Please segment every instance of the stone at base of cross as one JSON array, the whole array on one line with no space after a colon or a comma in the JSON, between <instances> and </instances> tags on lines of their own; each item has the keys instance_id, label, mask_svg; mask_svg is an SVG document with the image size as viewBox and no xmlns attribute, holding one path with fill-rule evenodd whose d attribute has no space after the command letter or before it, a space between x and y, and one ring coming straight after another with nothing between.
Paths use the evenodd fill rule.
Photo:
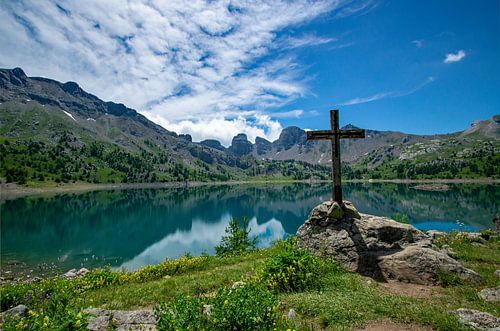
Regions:
<instances>
[{"instance_id":1,"label":"stone at base of cross","mask_svg":"<svg viewBox=\"0 0 500 331\"><path fill-rule=\"evenodd\" d=\"M332 205L328 211L327 216L330 218L336 219L351 218L359 219L362 217L361 216L352 203L352 202L345 200L343 200L342 204L337 203L339 202L333 201Z\"/></svg>"}]
</instances>

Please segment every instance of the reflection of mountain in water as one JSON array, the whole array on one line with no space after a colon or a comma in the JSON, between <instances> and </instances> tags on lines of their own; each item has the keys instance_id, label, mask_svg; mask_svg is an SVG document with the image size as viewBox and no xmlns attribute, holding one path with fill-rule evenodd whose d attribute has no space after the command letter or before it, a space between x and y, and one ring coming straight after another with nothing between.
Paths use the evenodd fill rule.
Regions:
<instances>
[{"instance_id":1,"label":"reflection of mountain in water","mask_svg":"<svg viewBox=\"0 0 500 331\"><path fill-rule=\"evenodd\" d=\"M230 214L226 214L218 223L210 223L198 220L193 220L192 227L189 231L178 230L148 247L138 255L123 264L117 269L136 270L142 266L150 264L158 264L166 258L177 258L188 252L194 255L200 255L204 252L210 254L214 254L214 248L220 241L231 218ZM255 217L249 222L250 236L258 238L258 247L268 247L275 241L284 238L285 232L282 225L279 221L272 219L262 224L258 224Z\"/></svg>"},{"instance_id":2,"label":"reflection of mountain in water","mask_svg":"<svg viewBox=\"0 0 500 331\"><path fill-rule=\"evenodd\" d=\"M275 219L282 221L285 233L294 233L323 193L328 191L328 187L303 185L257 186L221 186L174 189L102 191L75 195L64 195L47 198L23 198L5 202L1 209L2 223L2 257L6 260L16 259L32 264L42 262L55 262L63 267L78 266L82 263L92 266L105 264L118 265L139 255L154 243L176 233L186 233L192 230L196 223L217 224L231 216L239 218L245 216L263 222ZM182 247L179 255L192 250Z\"/></svg>"},{"instance_id":3,"label":"reflection of mountain in water","mask_svg":"<svg viewBox=\"0 0 500 331\"><path fill-rule=\"evenodd\" d=\"M33 265L42 262L55 262L63 268L78 267L83 261L86 266L109 264L119 266L125 263L136 266L145 263L161 261L165 256L174 257L187 252L198 254L204 251L211 252L213 245L217 243L230 217L241 218L245 216L251 219L252 230L260 236L262 246L286 233L293 235L315 205L329 198L330 188L328 184L316 185L293 184L289 185L224 185L187 188L123 190L117 191L102 191L50 197L29 197L4 202L1 207L1 255L3 263L14 259ZM419 191L402 184L345 184L344 191L346 198L352 201L362 213L391 216L398 212L409 215L411 223L435 221L459 221L477 228L489 227L492 218L498 213L499 185L454 185L450 191L444 192Z\"/></svg>"},{"instance_id":4,"label":"reflection of mountain in water","mask_svg":"<svg viewBox=\"0 0 500 331\"><path fill-rule=\"evenodd\" d=\"M428 191L416 190L409 185L385 183L383 184L354 184L345 186L346 195L357 207L362 212L382 216L391 216L398 212L408 215L411 224L433 221L460 223L478 229L491 228L491 220L499 213L500 185L478 185L464 184L450 185L451 189L447 191ZM464 227L465 230L471 230L471 227ZM446 225L443 230L447 229Z\"/></svg>"}]
</instances>

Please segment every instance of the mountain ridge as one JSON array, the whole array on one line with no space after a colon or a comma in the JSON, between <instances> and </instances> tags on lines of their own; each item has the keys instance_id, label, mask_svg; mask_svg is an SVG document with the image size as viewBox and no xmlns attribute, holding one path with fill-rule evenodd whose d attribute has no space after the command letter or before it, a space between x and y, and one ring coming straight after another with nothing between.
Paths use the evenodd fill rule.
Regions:
<instances>
[{"instance_id":1,"label":"mountain ridge","mask_svg":"<svg viewBox=\"0 0 500 331\"><path fill-rule=\"evenodd\" d=\"M75 82L63 83L43 77L28 77L21 68L0 69L0 139L18 141L22 150L34 141L42 144L47 150L57 145L67 154L73 155L88 169L81 171L68 165L68 172L74 177L100 181L107 176L98 174L104 167L114 180L148 181L195 180L217 180L240 179L243 173L247 176L283 176L298 179L314 177L327 179L331 158L330 141L307 141L305 130L295 126L285 127L274 142L259 137L252 144L243 132L235 136L227 149L218 140L210 139L194 143L190 135L172 132L151 121L136 111L120 103L106 102L85 91ZM482 157L497 153L500 116L495 115L492 119L474 122L471 128L448 135L415 135L392 131L366 130L366 139L341 139L342 161L356 170L347 173L353 176L368 176L367 171L389 164L393 174L400 165L393 161L418 160L424 153L419 146L427 146L432 151L448 150L451 144L465 144L473 155L478 144L468 140L475 139L486 143L479 153ZM29 165L34 160L27 160L27 165L21 165L12 159L8 169L3 170L5 176L8 171L17 177L14 165L25 167L30 176L43 176ZM124 159L125 167L112 159L117 153ZM5 153L13 149L2 144ZM356 128L352 123L343 128ZM103 159L89 161L95 157ZM75 155L77 149L81 155ZM117 152L115 148L124 149Z\"/></svg>"}]
</instances>

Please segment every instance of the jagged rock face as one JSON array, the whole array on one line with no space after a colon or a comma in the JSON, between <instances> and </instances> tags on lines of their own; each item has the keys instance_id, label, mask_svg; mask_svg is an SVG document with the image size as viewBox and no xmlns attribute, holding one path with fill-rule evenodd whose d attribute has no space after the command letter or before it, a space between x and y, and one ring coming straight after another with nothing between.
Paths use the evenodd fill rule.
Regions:
<instances>
[{"instance_id":1,"label":"jagged rock face","mask_svg":"<svg viewBox=\"0 0 500 331\"><path fill-rule=\"evenodd\" d=\"M218 150L223 151L226 149L218 140L212 139L208 139L200 142L200 144L208 147L213 148Z\"/></svg>"},{"instance_id":2,"label":"jagged rock face","mask_svg":"<svg viewBox=\"0 0 500 331\"><path fill-rule=\"evenodd\" d=\"M255 142L256 153L259 155L260 155L264 154L272 149L272 143L269 141L260 137L256 137Z\"/></svg>"},{"instance_id":3,"label":"jagged rock face","mask_svg":"<svg viewBox=\"0 0 500 331\"><path fill-rule=\"evenodd\" d=\"M188 134L179 134L178 137L187 141L192 142L192 136Z\"/></svg>"},{"instance_id":4,"label":"jagged rock face","mask_svg":"<svg viewBox=\"0 0 500 331\"><path fill-rule=\"evenodd\" d=\"M298 127L292 126L283 129L278 140L277 140L272 144L277 147L278 151L283 149L286 150L290 149L293 146L297 144L304 144L306 141L306 132Z\"/></svg>"},{"instance_id":5,"label":"jagged rock face","mask_svg":"<svg viewBox=\"0 0 500 331\"><path fill-rule=\"evenodd\" d=\"M251 153L252 149L252 145L247 139L247 138L246 134L238 134L233 138L232 143L229 149L232 153L238 156L246 155L247 154Z\"/></svg>"},{"instance_id":6,"label":"jagged rock face","mask_svg":"<svg viewBox=\"0 0 500 331\"><path fill-rule=\"evenodd\" d=\"M309 249L313 254L330 256L350 271L357 272L381 281L395 280L420 284L436 284L438 280L438 272L444 272L454 274L463 280L481 282L481 277L473 271L465 268L452 258L443 253L432 250L429 236L410 225L399 223L388 218L362 214L357 214L351 203L347 202L342 208L342 213L332 213L336 209L333 202L329 201L321 204L314 208L308 219L298 230L299 246ZM342 214L341 218L333 218L334 215Z\"/></svg>"}]
</instances>

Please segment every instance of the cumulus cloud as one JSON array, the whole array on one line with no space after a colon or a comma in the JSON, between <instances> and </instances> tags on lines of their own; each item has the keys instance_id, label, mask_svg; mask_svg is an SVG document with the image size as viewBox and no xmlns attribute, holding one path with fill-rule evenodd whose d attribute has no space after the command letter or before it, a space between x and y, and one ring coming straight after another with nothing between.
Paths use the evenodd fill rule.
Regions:
<instances>
[{"instance_id":1,"label":"cumulus cloud","mask_svg":"<svg viewBox=\"0 0 500 331\"><path fill-rule=\"evenodd\" d=\"M229 137L204 128L217 124L223 126L228 135L238 130L252 137L260 134L269 139L275 136L280 123L272 119L272 111L308 93L301 67L291 52L295 48L332 43L334 38L311 35L287 37L288 28L308 22L325 13L337 10L340 17L364 12L375 6L373 1L328 0L266 1L202 1L118 0L75 2L62 2L53 0L0 1L0 67L23 67L28 75L49 77L62 81L75 80L86 90L104 99L123 103L141 112L158 123L181 133L189 133L200 139L215 136L227 143ZM272 52L278 46L289 52ZM255 109L247 118L246 109Z\"/></svg>"},{"instance_id":2,"label":"cumulus cloud","mask_svg":"<svg viewBox=\"0 0 500 331\"><path fill-rule=\"evenodd\" d=\"M443 62L445 63L449 63L458 62L462 60L466 55L465 51L464 50L460 50L456 53L450 53L446 54L445 58Z\"/></svg>"}]
</instances>

